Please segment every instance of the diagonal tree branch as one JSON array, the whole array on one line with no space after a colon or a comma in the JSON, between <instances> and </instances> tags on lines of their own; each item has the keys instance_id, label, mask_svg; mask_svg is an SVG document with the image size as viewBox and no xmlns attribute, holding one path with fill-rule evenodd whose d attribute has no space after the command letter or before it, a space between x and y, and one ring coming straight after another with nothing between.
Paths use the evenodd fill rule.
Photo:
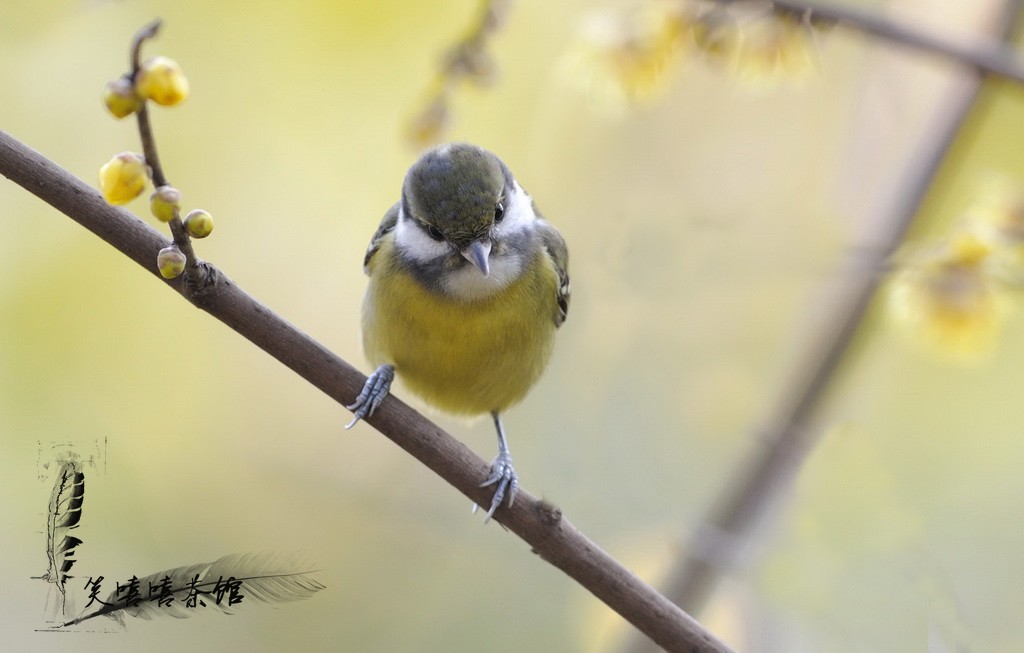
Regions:
<instances>
[{"instance_id":1,"label":"diagonal tree branch","mask_svg":"<svg viewBox=\"0 0 1024 653\"><path fill-rule=\"evenodd\" d=\"M688 615L608 555L569 522L555 505L540 501L521 488L513 508L499 508L493 518L527 542L537 554L569 575L667 651L724 652L732 650ZM359 393L366 376L250 296L209 263L200 263L203 272L201 284L190 283L184 275L164 282L194 304L221 321L290 368L343 406ZM97 191L50 160L0 130L0 173L90 230L163 281L155 266L157 252L168 244L167 238L126 210L109 205ZM375 415L366 421L478 505L490 502L490 490L479 487L480 479L486 478L490 466L470 449L390 394Z\"/></svg>"}]
</instances>

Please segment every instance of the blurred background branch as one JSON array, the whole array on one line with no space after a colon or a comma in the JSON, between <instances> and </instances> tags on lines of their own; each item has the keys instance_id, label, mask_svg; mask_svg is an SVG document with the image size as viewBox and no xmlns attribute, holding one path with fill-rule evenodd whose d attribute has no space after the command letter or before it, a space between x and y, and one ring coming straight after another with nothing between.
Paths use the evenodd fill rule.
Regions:
<instances>
[{"instance_id":1,"label":"blurred background branch","mask_svg":"<svg viewBox=\"0 0 1024 653\"><path fill-rule=\"evenodd\" d=\"M504 25L513 0L481 0L476 20L465 35L448 48L441 58L437 72L429 84L415 114L409 121L406 128L406 137L410 144L417 148L435 143L442 139L450 127L451 119L451 103L454 92L464 81L480 87L491 85L498 75L497 65L488 49L491 38Z\"/></svg>"},{"instance_id":2,"label":"blurred background branch","mask_svg":"<svg viewBox=\"0 0 1024 653\"><path fill-rule=\"evenodd\" d=\"M824 300L826 321L819 328L794 377L780 395L771 417L755 434L757 446L746 461L738 466L702 523L694 529L682 557L663 583L664 594L691 614L700 614L721 578L739 565L751 547L753 534L792 483L806 457L821 437L820 411L842 367L854 353L859 327L874 301L890 259L902 242L968 115L977 108L986 74L1006 75L1005 71L968 59L976 68L976 74L953 86L907 164L901 190L879 220L869 220L874 230L864 235L832 295ZM860 26L866 31L897 40L911 34L881 19L868 19L866 14L834 10L826 16ZM1004 4L993 29L1005 41L1012 37L1021 12L1022 0L1010 0ZM651 651L649 643L634 637L624 649L632 653ZM811 6L795 2L776 2L776 6L800 10ZM937 50L917 44L929 42L921 36L911 36L905 42L926 49ZM946 53L959 59L952 49Z\"/></svg>"},{"instance_id":3,"label":"blurred background branch","mask_svg":"<svg viewBox=\"0 0 1024 653\"><path fill-rule=\"evenodd\" d=\"M1005 43L983 41L971 43L960 42L919 28L885 16L877 10L867 10L852 6L832 4L828 5L797 0L775 0L770 3L777 11L785 11L810 20L836 24L904 47L931 53L974 68L980 72L1005 78L1024 83L1024 62L1015 49ZM751 0L712 0L722 5L749 3Z\"/></svg>"}]
</instances>

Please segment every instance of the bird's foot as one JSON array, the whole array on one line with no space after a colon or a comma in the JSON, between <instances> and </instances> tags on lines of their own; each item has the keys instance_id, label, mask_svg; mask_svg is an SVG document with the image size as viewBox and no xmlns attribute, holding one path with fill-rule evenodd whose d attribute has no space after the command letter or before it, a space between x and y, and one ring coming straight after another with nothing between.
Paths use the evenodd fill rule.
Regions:
<instances>
[{"instance_id":1,"label":"bird's foot","mask_svg":"<svg viewBox=\"0 0 1024 653\"><path fill-rule=\"evenodd\" d=\"M344 428L349 429L362 419L373 415L375 411L387 396L394 377L394 366L385 364L378 367L368 378L362 390L353 404L345 406L354 413L353 420Z\"/></svg>"},{"instance_id":2,"label":"bird's foot","mask_svg":"<svg viewBox=\"0 0 1024 653\"><path fill-rule=\"evenodd\" d=\"M499 453L492 463L490 476L479 487L486 487L495 484L495 492L489 509L484 518L485 523L490 520L496 510L502 503L506 496L508 497L508 507L512 507L519 483L517 474L513 468L511 455L506 451ZM474 513L479 506L474 505Z\"/></svg>"}]
</instances>

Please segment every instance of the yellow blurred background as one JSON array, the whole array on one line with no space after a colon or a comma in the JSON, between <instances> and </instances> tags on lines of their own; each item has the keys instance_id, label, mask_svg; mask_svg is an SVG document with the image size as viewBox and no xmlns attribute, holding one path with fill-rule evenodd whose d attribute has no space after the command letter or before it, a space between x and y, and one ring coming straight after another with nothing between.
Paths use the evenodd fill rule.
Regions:
<instances>
[{"instance_id":1,"label":"yellow blurred background","mask_svg":"<svg viewBox=\"0 0 1024 653\"><path fill-rule=\"evenodd\" d=\"M1 642L15 650L204 649L394 651L609 651L626 628L591 596L495 523L483 526L464 498L365 425L346 433L349 413L67 218L5 179L0 184L0 452ZM571 245L574 302L547 375L505 422L523 487L561 506L567 517L614 555L655 582L745 457L823 317L832 284L902 181L952 67L837 30L821 33L810 74L755 89L698 57L686 57L659 98L616 114L565 80L565 58L592 3L519 1L492 42L500 76L491 89L462 88L454 95L451 139L473 141L498 153ZM0 127L89 182L111 154L140 148L133 120L114 121L98 102L103 85L126 70L128 42L138 27L159 15L165 28L144 52L174 57L188 74L193 94L180 108L152 110L163 165L189 207L211 211L217 228L195 248L242 287L347 360L364 368L358 333L364 247L417 154L401 136L444 51L475 19L477 2L265 2L6 0L0 10ZM1018 650L1024 645L1024 522L1021 518L1024 409L1017 383L1024 358L1024 322L1011 314L991 355L967 365L927 356L875 311L825 410L825 436L759 537L746 566L731 575L709 610L711 626L742 650L763 651ZM70 446L89 461L74 585L101 574L112 582L245 551L299 551L317 566L326 589L307 601L269 606L251 603L230 617L208 609L187 620L95 620L72 633L43 633L46 599L45 525L55 453ZM922 242L942 236L970 202L977 177L993 172L1024 180L1020 89L992 84L983 111L971 116L912 234ZM908 20L957 35L990 4L913 1L896 7ZM491 426L436 416L439 423L489 460L495 450ZM142 198L128 208L150 221Z\"/></svg>"}]
</instances>

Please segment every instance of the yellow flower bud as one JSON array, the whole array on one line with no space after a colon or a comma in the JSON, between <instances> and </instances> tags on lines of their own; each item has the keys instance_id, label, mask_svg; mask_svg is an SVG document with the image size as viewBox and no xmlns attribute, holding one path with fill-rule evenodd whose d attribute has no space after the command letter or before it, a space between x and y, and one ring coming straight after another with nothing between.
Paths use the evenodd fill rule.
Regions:
<instances>
[{"instance_id":1,"label":"yellow flower bud","mask_svg":"<svg viewBox=\"0 0 1024 653\"><path fill-rule=\"evenodd\" d=\"M685 48L692 38L692 18L687 10L674 4L652 3L647 9L633 13L593 12L584 23L574 46L560 65L561 75L570 83L598 99L609 114L616 115L629 108L653 101L666 92L673 77L672 73L682 60Z\"/></svg>"},{"instance_id":2,"label":"yellow flower bud","mask_svg":"<svg viewBox=\"0 0 1024 653\"><path fill-rule=\"evenodd\" d=\"M167 279L171 279L177 277L184 271L186 263L186 257L175 244L169 246L160 250L158 254L157 261L159 271L162 276Z\"/></svg>"},{"instance_id":3,"label":"yellow flower bud","mask_svg":"<svg viewBox=\"0 0 1024 653\"><path fill-rule=\"evenodd\" d=\"M179 190L170 186L160 186L150 197L152 214L162 222L170 222L177 214L180 209L181 195Z\"/></svg>"},{"instance_id":4,"label":"yellow flower bud","mask_svg":"<svg viewBox=\"0 0 1024 653\"><path fill-rule=\"evenodd\" d=\"M136 77L136 91L140 96L165 106L173 106L185 100L189 94L189 84L177 62L167 57L159 56L148 60L143 64Z\"/></svg>"},{"instance_id":5,"label":"yellow flower bud","mask_svg":"<svg viewBox=\"0 0 1024 653\"><path fill-rule=\"evenodd\" d=\"M143 101L136 95L135 90L130 80L124 76L106 83L102 98L105 106L111 114L120 119L126 117L139 109Z\"/></svg>"},{"instance_id":6,"label":"yellow flower bud","mask_svg":"<svg viewBox=\"0 0 1024 653\"><path fill-rule=\"evenodd\" d=\"M205 238L213 231L213 222L212 217L208 212L199 209L195 209L186 216L184 223L185 228L192 237L197 238Z\"/></svg>"},{"instance_id":7,"label":"yellow flower bud","mask_svg":"<svg viewBox=\"0 0 1024 653\"><path fill-rule=\"evenodd\" d=\"M103 165L99 172L99 187L106 200L110 203L116 205L125 204L140 195L147 184L149 171L142 156L131 152L122 152Z\"/></svg>"}]
</instances>

